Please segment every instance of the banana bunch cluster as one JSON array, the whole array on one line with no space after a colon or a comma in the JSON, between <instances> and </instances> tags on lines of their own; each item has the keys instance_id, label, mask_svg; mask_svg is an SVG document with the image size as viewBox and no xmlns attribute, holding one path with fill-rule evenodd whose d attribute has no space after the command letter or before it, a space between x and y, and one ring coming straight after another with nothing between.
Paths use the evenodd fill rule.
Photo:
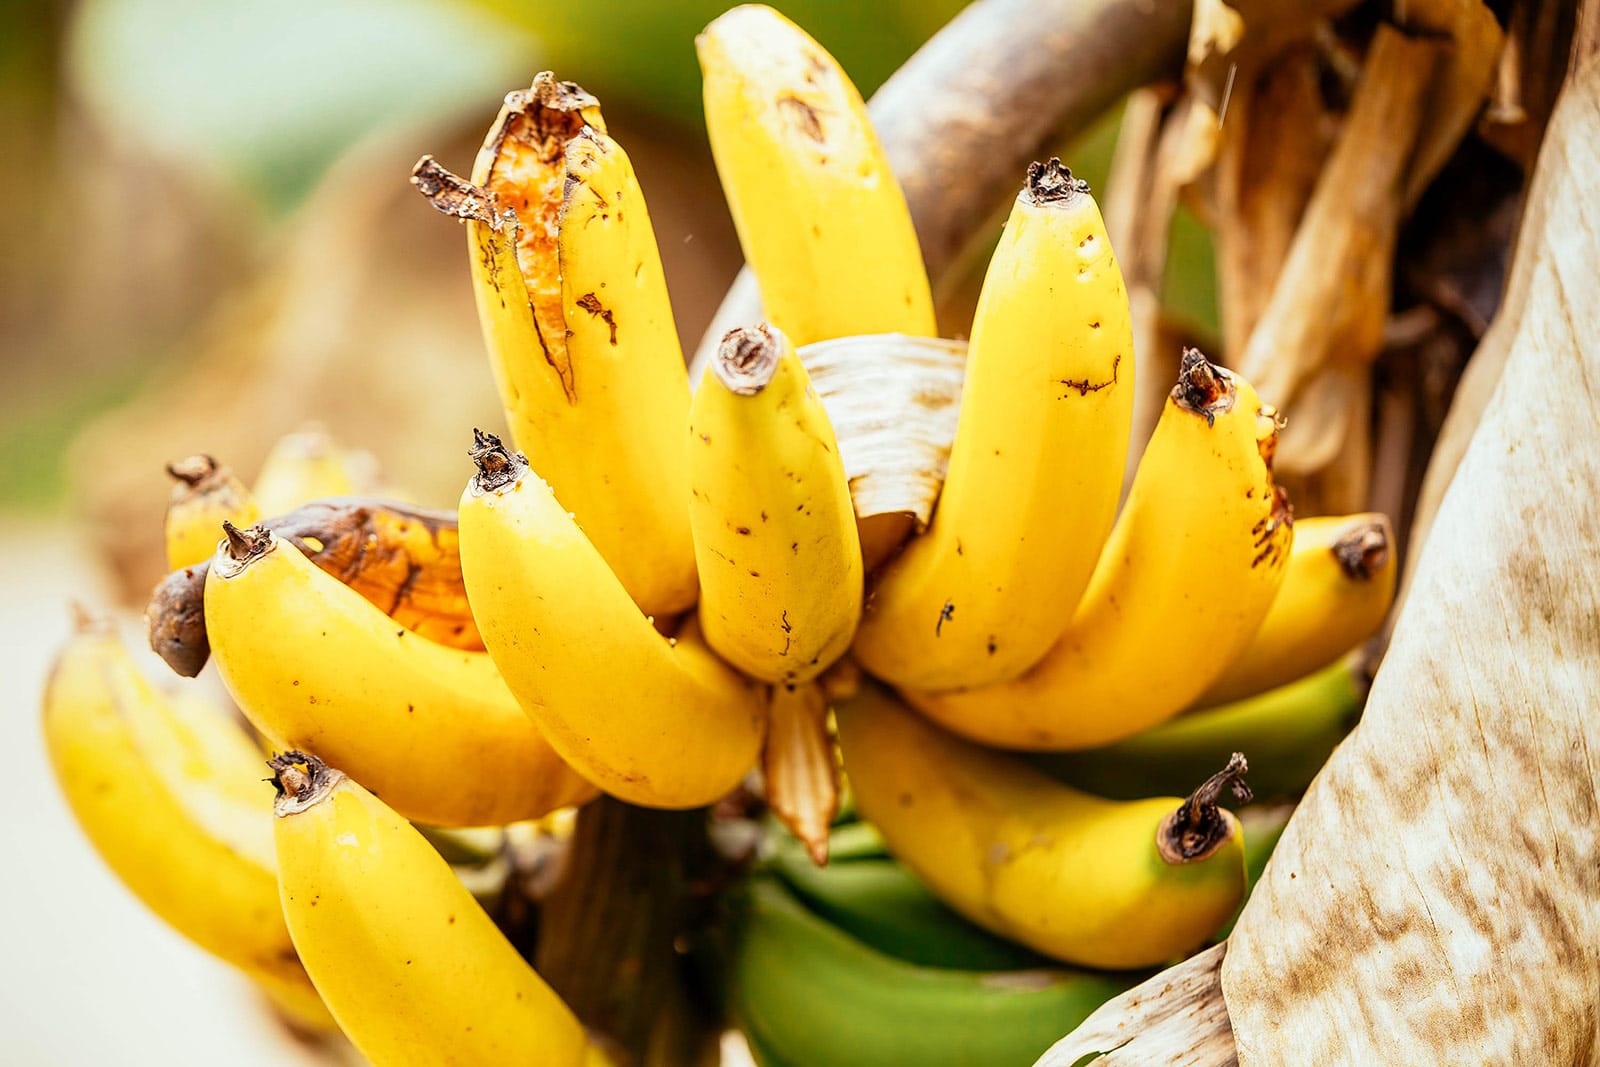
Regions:
<instances>
[{"instance_id":1,"label":"banana bunch cluster","mask_svg":"<svg viewBox=\"0 0 1600 1067\"><path fill-rule=\"evenodd\" d=\"M860 824L835 832L825 873L784 846L746 882L727 972L732 1010L766 1064L1023 1063L1144 970L1194 951L1229 920L1245 894L1245 843L1222 795L1243 796L1247 751L1259 791L1291 796L1306 784L1361 704L1360 682L1343 656L1378 627L1393 595L1394 561L1382 515L1294 520L1271 471L1280 418L1243 379L1190 350L1121 506L1133 400L1132 333L1126 291L1091 190L1054 159L1030 167L992 259L970 330L959 420L932 523L902 546L857 519L838 437L808 374L805 345L868 333L935 337L933 299L906 203L849 78L817 43L769 8L741 7L713 22L698 42L711 146L767 319L729 332L692 391L644 198L632 165L588 92L545 73L507 98L467 179L424 156L412 180L435 208L465 223L474 291L512 442L474 430L466 487L453 514L360 495L356 478L263 479L253 494L204 456L179 464L167 532L171 567L146 615L152 648L186 677L210 662L269 752L276 805L258 782L263 751L238 725L155 691L108 632L88 626L62 655L44 702L52 759L80 822L130 888L197 943L248 973L308 1026L336 1024L374 1063L604 1062L578 1020L508 943L418 827L483 827L541 819L605 793L636 805L683 810L713 804L747 779L778 715L829 705ZM872 678L847 685L852 662Z\"/></svg>"}]
</instances>

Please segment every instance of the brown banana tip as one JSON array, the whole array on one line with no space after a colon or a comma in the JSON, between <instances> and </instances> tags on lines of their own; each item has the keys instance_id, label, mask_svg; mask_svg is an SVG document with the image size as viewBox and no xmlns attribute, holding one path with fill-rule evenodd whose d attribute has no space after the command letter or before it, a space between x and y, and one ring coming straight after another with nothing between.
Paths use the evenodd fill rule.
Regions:
<instances>
[{"instance_id":1,"label":"brown banana tip","mask_svg":"<svg viewBox=\"0 0 1600 1067\"><path fill-rule=\"evenodd\" d=\"M515 212L500 209L497 200L491 192L460 177L441 165L430 155L424 155L414 167L409 181L436 211L461 221L486 222L496 233L508 224L515 224Z\"/></svg>"},{"instance_id":2,"label":"brown banana tip","mask_svg":"<svg viewBox=\"0 0 1600 1067\"><path fill-rule=\"evenodd\" d=\"M291 750L273 755L267 762L273 773L271 781L276 791L274 811L279 818L303 811L324 799L345 776L339 771L330 767L317 757L299 750Z\"/></svg>"},{"instance_id":3,"label":"brown banana tip","mask_svg":"<svg viewBox=\"0 0 1600 1067\"><path fill-rule=\"evenodd\" d=\"M738 327L724 335L710 367L719 381L735 395L752 396L760 393L771 382L783 353L783 334L775 327L766 323L753 327Z\"/></svg>"},{"instance_id":4,"label":"brown banana tip","mask_svg":"<svg viewBox=\"0 0 1600 1067\"><path fill-rule=\"evenodd\" d=\"M508 449L497 435L473 428L474 444L468 453L478 469L473 479L473 486L479 492L497 491L516 482L531 469L524 454Z\"/></svg>"},{"instance_id":5,"label":"brown banana tip","mask_svg":"<svg viewBox=\"0 0 1600 1067\"><path fill-rule=\"evenodd\" d=\"M165 465L166 472L182 486L195 489L219 473L220 468L215 459L207 454L195 454L174 462L170 462Z\"/></svg>"},{"instance_id":6,"label":"brown banana tip","mask_svg":"<svg viewBox=\"0 0 1600 1067\"><path fill-rule=\"evenodd\" d=\"M277 542L270 528L263 523L241 530L228 520L223 520L222 525L224 536L215 563L220 577L226 579L238 575L253 563L272 552L276 547Z\"/></svg>"},{"instance_id":7,"label":"brown banana tip","mask_svg":"<svg viewBox=\"0 0 1600 1067\"><path fill-rule=\"evenodd\" d=\"M1224 369L1210 362L1197 348L1185 347L1182 352L1178 380L1170 395L1173 401L1185 409L1206 419L1209 426L1214 424L1216 416L1231 410L1237 394L1232 375Z\"/></svg>"},{"instance_id":8,"label":"brown banana tip","mask_svg":"<svg viewBox=\"0 0 1600 1067\"><path fill-rule=\"evenodd\" d=\"M1056 157L1042 163L1037 161L1030 163L1023 192L1030 202L1036 205L1043 205L1069 202L1077 197L1090 194L1090 186L1086 181L1074 177L1071 171Z\"/></svg>"},{"instance_id":9,"label":"brown banana tip","mask_svg":"<svg viewBox=\"0 0 1600 1067\"><path fill-rule=\"evenodd\" d=\"M1219 809L1217 800L1225 787L1231 787L1232 794L1242 803L1252 799L1251 791L1243 779L1249 768L1243 753L1234 752L1222 770L1210 777L1183 801L1178 808L1162 820L1156 834L1158 851L1164 861L1174 865L1202 860L1210 856L1234 834L1236 824L1231 816Z\"/></svg>"},{"instance_id":10,"label":"brown banana tip","mask_svg":"<svg viewBox=\"0 0 1600 1067\"><path fill-rule=\"evenodd\" d=\"M1386 521L1379 520L1361 524L1339 538L1331 549L1345 576L1353 581L1369 581L1382 571L1390 559L1391 547L1390 531Z\"/></svg>"},{"instance_id":11,"label":"brown banana tip","mask_svg":"<svg viewBox=\"0 0 1600 1067\"><path fill-rule=\"evenodd\" d=\"M536 73L530 88L533 97L540 107L554 110L572 112L599 105L599 100L575 82L558 80L553 71L547 70Z\"/></svg>"}]
</instances>

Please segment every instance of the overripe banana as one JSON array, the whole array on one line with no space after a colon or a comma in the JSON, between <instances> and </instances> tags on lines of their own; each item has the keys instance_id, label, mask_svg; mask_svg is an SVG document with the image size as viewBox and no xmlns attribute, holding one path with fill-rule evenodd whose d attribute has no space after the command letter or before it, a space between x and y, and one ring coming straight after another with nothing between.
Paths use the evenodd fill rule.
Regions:
<instances>
[{"instance_id":1,"label":"overripe banana","mask_svg":"<svg viewBox=\"0 0 1600 1067\"><path fill-rule=\"evenodd\" d=\"M368 791L313 756L291 751L271 760L279 793L274 824L283 913L306 968L346 1035L376 1066L533 1063L554 1067L578 1067L586 1061L586 1036L576 1017L502 935L445 862L415 828ZM440 758L420 749L413 757L421 762Z\"/></svg>"},{"instance_id":2,"label":"overripe banana","mask_svg":"<svg viewBox=\"0 0 1600 1067\"><path fill-rule=\"evenodd\" d=\"M260 508L250 492L226 465L220 465L210 455L198 454L167 465L166 471L174 480L165 516L165 546L168 570L179 571L208 561L214 552L221 533L221 521L228 520L241 527L251 525L260 518Z\"/></svg>"},{"instance_id":3,"label":"overripe banana","mask_svg":"<svg viewBox=\"0 0 1600 1067\"><path fill-rule=\"evenodd\" d=\"M701 588L699 619L709 646L748 675L765 681L795 684L811 680L830 666L849 646L861 613L863 565L849 489L831 424L788 338L773 326L735 329L725 336L692 403L690 417L690 516Z\"/></svg>"},{"instance_id":4,"label":"overripe banana","mask_svg":"<svg viewBox=\"0 0 1600 1067\"><path fill-rule=\"evenodd\" d=\"M355 590L401 626L450 647L482 651L483 645L468 606L460 566L455 515L392 502L355 498L312 502L265 523L278 535L287 539L322 569ZM177 674L193 678L204 666L211 652L204 619L204 592L211 559L172 573L157 586L145 611L149 644ZM214 553L222 532L219 519L209 550Z\"/></svg>"},{"instance_id":5,"label":"overripe banana","mask_svg":"<svg viewBox=\"0 0 1600 1067\"><path fill-rule=\"evenodd\" d=\"M946 477L929 530L912 540L875 582L853 651L864 668L895 685L931 690L978 686L1014 678L1040 660L1069 622L1112 527L1126 459L1134 393L1131 322L1126 291L1096 203L1086 185L1053 159L1032 165L989 267L973 321L958 424Z\"/></svg>"},{"instance_id":6,"label":"overripe banana","mask_svg":"<svg viewBox=\"0 0 1600 1067\"><path fill-rule=\"evenodd\" d=\"M1301 794L1359 717L1366 687L1363 674L1354 664L1341 662L1284 686L1231 703L1186 713L1147 731L1106 747L1074 752L1037 754L1031 762L1071 785L1108 798L1129 799L1184 790L1224 762L1232 751L1245 751L1251 762L1251 790L1263 800Z\"/></svg>"},{"instance_id":7,"label":"overripe banana","mask_svg":"<svg viewBox=\"0 0 1600 1067\"><path fill-rule=\"evenodd\" d=\"M812 911L869 947L911 964L959 970L1020 970L1045 965L1049 962L1016 943L995 936L957 915L894 859L884 856L831 861L826 867L818 867L802 847L780 846L769 861L772 869Z\"/></svg>"},{"instance_id":8,"label":"overripe banana","mask_svg":"<svg viewBox=\"0 0 1600 1067\"><path fill-rule=\"evenodd\" d=\"M1014 680L978 688L940 692L902 689L907 699L935 721L971 739L1001 747L1059 750L1102 746L1143 731L1186 708L1245 647L1266 614L1281 580L1293 535L1287 497L1273 485L1270 462L1277 435L1276 415L1246 382L1190 349L1183 354L1179 378L1141 460L1127 499L1083 597L1062 635L1038 664Z\"/></svg>"},{"instance_id":9,"label":"overripe banana","mask_svg":"<svg viewBox=\"0 0 1600 1067\"><path fill-rule=\"evenodd\" d=\"M765 5L743 5L714 20L695 41L702 71L706 123L712 152L745 257L759 283L765 315L798 346L838 337L877 332L936 336L933 304L919 245L902 191L868 118L859 93L832 56L800 28Z\"/></svg>"},{"instance_id":10,"label":"overripe banana","mask_svg":"<svg viewBox=\"0 0 1600 1067\"><path fill-rule=\"evenodd\" d=\"M108 867L155 914L202 949L249 974L306 1027L326 1030L334 1028L299 962L278 902L275 858L261 754L241 729L219 712L165 696L150 685L110 626L85 621L54 663L43 699L43 733L55 775L76 819Z\"/></svg>"},{"instance_id":11,"label":"overripe banana","mask_svg":"<svg viewBox=\"0 0 1600 1067\"><path fill-rule=\"evenodd\" d=\"M1380 513L1296 519L1293 546L1281 586L1266 616L1248 645L1196 702L1203 707L1224 703L1282 686L1330 664L1375 633L1385 620L1395 593L1397 564L1389 521Z\"/></svg>"},{"instance_id":12,"label":"overripe banana","mask_svg":"<svg viewBox=\"0 0 1600 1067\"><path fill-rule=\"evenodd\" d=\"M281 515L312 501L370 491L376 464L366 455L367 472L358 471L364 455L345 451L325 432L314 428L284 434L270 449L256 477L252 490L263 515Z\"/></svg>"},{"instance_id":13,"label":"overripe banana","mask_svg":"<svg viewBox=\"0 0 1600 1067\"><path fill-rule=\"evenodd\" d=\"M449 648L401 628L355 592L311 563L293 544L261 526L242 532L230 526L208 574L204 600L206 625L224 683L256 728L277 746L307 749L340 762L409 819L443 826L481 826L531 818L592 798L595 790L565 765L522 713L486 653Z\"/></svg>"},{"instance_id":14,"label":"overripe banana","mask_svg":"<svg viewBox=\"0 0 1600 1067\"><path fill-rule=\"evenodd\" d=\"M774 878L751 878L743 894L743 920L728 979L732 1010L761 1067L966 1067L1025 1067L1103 1002L1134 983L1135 978L1054 968L1002 971L964 971L918 966L873 950L808 910Z\"/></svg>"},{"instance_id":15,"label":"overripe banana","mask_svg":"<svg viewBox=\"0 0 1600 1067\"><path fill-rule=\"evenodd\" d=\"M644 614L666 616L692 607L697 590L688 514L687 446L688 382L653 229L641 190L626 152L607 134L597 100L577 86L543 72L529 90L510 93L479 154L469 184L424 156L412 180L438 210L465 220L479 317L514 443L529 455Z\"/></svg>"},{"instance_id":16,"label":"overripe banana","mask_svg":"<svg viewBox=\"0 0 1600 1067\"><path fill-rule=\"evenodd\" d=\"M842 755L862 816L876 825L892 853L949 906L979 925L1059 960L1090 967L1131 968L1162 964L1197 948L1234 910L1244 890L1242 842L1236 819L1214 803L1217 795L1244 767L1236 760L1185 799L1171 797L1125 802L1105 800L1064 786L1014 756L983 749L936 728L873 685L853 701L836 709Z\"/></svg>"},{"instance_id":17,"label":"overripe banana","mask_svg":"<svg viewBox=\"0 0 1600 1067\"><path fill-rule=\"evenodd\" d=\"M462 564L470 601L491 656L524 709L564 759L610 795L648 807L685 808L711 803L734 787L758 758L764 727L764 694L707 649L692 619L673 640L662 636L627 596L626 590L547 484L493 435L478 433L472 455L479 468L463 493L459 511Z\"/></svg>"}]
</instances>

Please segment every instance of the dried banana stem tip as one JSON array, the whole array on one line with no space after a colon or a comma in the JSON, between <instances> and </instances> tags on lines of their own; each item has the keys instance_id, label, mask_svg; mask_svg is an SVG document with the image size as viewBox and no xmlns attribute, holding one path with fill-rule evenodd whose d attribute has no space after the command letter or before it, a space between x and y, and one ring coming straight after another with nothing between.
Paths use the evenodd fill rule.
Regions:
<instances>
[{"instance_id":1,"label":"dried banana stem tip","mask_svg":"<svg viewBox=\"0 0 1600 1067\"><path fill-rule=\"evenodd\" d=\"M273 772L272 782L277 792L273 810L278 817L289 816L305 810L324 799L345 776L339 771L329 767L316 756L297 750L292 750L274 755L267 763Z\"/></svg>"},{"instance_id":2,"label":"dried banana stem tip","mask_svg":"<svg viewBox=\"0 0 1600 1067\"><path fill-rule=\"evenodd\" d=\"M499 436L474 428L474 445L468 453L478 468L473 480L473 486L477 492L493 492L515 483L530 470L526 457L505 447Z\"/></svg>"},{"instance_id":3,"label":"dried banana stem tip","mask_svg":"<svg viewBox=\"0 0 1600 1067\"><path fill-rule=\"evenodd\" d=\"M1249 770L1244 754L1235 752L1221 771L1207 779L1171 814L1162 821L1157 832L1157 848L1163 860L1174 865L1205 859L1233 835L1235 824L1231 817L1219 809L1216 802L1223 789L1230 786L1235 797L1243 803L1252 799L1252 793L1242 777Z\"/></svg>"},{"instance_id":4,"label":"dried banana stem tip","mask_svg":"<svg viewBox=\"0 0 1600 1067\"><path fill-rule=\"evenodd\" d=\"M741 327L729 331L721 341L711 368L720 382L736 395L751 396L758 394L769 384L775 373L784 349L782 333L769 323L753 327Z\"/></svg>"},{"instance_id":5,"label":"dried banana stem tip","mask_svg":"<svg viewBox=\"0 0 1600 1067\"><path fill-rule=\"evenodd\" d=\"M261 523L242 531L228 520L222 520L225 550L218 558L218 562L225 565L220 576L227 578L238 574L253 562L271 552L276 544L272 531Z\"/></svg>"},{"instance_id":6,"label":"dried banana stem tip","mask_svg":"<svg viewBox=\"0 0 1600 1067\"><path fill-rule=\"evenodd\" d=\"M178 461L166 464L165 471L182 486L194 490L200 490L203 485L217 476L220 468L214 458L205 454L195 454Z\"/></svg>"},{"instance_id":7,"label":"dried banana stem tip","mask_svg":"<svg viewBox=\"0 0 1600 1067\"><path fill-rule=\"evenodd\" d=\"M1229 373L1210 362L1197 348L1185 347L1181 356L1178 380L1171 394L1175 401L1189 410L1207 418L1208 422L1213 422L1216 415L1230 409L1234 400L1235 390Z\"/></svg>"},{"instance_id":8,"label":"dried banana stem tip","mask_svg":"<svg viewBox=\"0 0 1600 1067\"><path fill-rule=\"evenodd\" d=\"M1379 521L1362 524L1340 538L1332 547L1332 551L1344 574L1354 581L1368 581L1375 577L1387 564L1391 550L1390 532L1386 523Z\"/></svg>"},{"instance_id":9,"label":"dried banana stem tip","mask_svg":"<svg viewBox=\"0 0 1600 1067\"><path fill-rule=\"evenodd\" d=\"M1039 205L1069 202L1075 198L1090 193L1090 187L1086 181L1074 177L1069 169L1056 156L1043 163L1037 162L1030 163L1023 193L1032 204Z\"/></svg>"}]
</instances>

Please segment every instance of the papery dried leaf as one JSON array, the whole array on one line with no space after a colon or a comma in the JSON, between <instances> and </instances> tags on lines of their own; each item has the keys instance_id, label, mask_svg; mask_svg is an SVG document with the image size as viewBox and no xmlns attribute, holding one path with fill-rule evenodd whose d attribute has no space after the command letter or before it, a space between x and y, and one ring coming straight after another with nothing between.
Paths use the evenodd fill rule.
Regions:
<instances>
[{"instance_id":1,"label":"papery dried leaf","mask_svg":"<svg viewBox=\"0 0 1600 1067\"><path fill-rule=\"evenodd\" d=\"M773 813L807 849L813 861L820 867L827 862L830 825L838 810L840 794L840 772L827 722L829 703L820 682L811 682L792 687L780 684L772 687L768 704L769 720L762 761L767 801Z\"/></svg>"},{"instance_id":2,"label":"papery dried leaf","mask_svg":"<svg viewBox=\"0 0 1600 1067\"><path fill-rule=\"evenodd\" d=\"M1408 0L1394 7L1395 20L1411 33L1447 36L1452 44L1440 63L1430 94L1427 117L1408 167L1405 183L1405 203L1413 206L1444 165L1484 104L1504 38L1494 15L1481 0Z\"/></svg>"}]
</instances>

